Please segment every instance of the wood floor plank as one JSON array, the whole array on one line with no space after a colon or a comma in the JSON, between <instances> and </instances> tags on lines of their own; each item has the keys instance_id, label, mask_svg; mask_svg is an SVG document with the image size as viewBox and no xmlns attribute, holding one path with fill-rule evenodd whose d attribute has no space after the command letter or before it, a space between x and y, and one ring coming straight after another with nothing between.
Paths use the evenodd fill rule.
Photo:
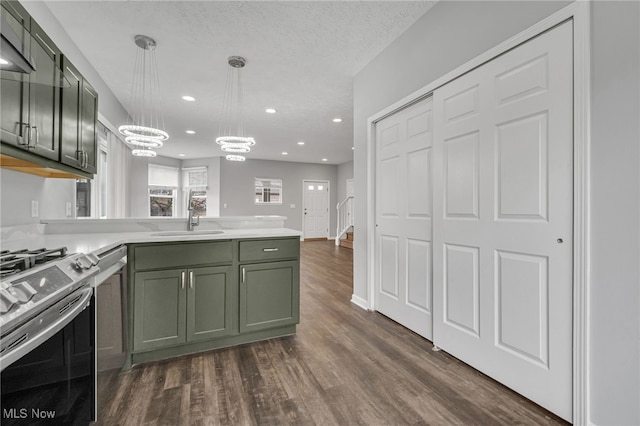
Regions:
<instances>
[{"instance_id":1,"label":"wood floor plank","mask_svg":"<svg viewBox=\"0 0 640 426\"><path fill-rule=\"evenodd\" d=\"M352 291L352 250L335 246L331 241L301 242L301 318L296 335L136 366L126 374L101 373L99 387L99 424L110 425L166 424L185 425L514 425L566 425L562 420L444 352L434 352L430 342L378 313L365 311L350 302Z\"/></svg>"}]
</instances>

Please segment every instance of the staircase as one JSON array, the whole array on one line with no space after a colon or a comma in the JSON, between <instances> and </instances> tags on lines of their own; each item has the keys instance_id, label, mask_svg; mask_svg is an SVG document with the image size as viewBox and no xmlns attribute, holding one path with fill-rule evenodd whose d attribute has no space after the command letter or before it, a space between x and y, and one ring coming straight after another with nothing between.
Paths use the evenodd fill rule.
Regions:
<instances>
[{"instance_id":1,"label":"staircase","mask_svg":"<svg viewBox=\"0 0 640 426\"><path fill-rule=\"evenodd\" d=\"M349 248L352 248L353 244L353 196L347 196L344 200L337 204L337 225L335 243L337 245L344 246L341 241L346 241L341 237L351 232L351 236L347 235L347 240L350 245Z\"/></svg>"},{"instance_id":2,"label":"staircase","mask_svg":"<svg viewBox=\"0 0 640 426\"><path fill-rule=\"evenodd\" d=\"M340 242L340 246L346 248L353 249L353 230L346 232L346 239L341 239Z\"/></svg>"}]
</instances>

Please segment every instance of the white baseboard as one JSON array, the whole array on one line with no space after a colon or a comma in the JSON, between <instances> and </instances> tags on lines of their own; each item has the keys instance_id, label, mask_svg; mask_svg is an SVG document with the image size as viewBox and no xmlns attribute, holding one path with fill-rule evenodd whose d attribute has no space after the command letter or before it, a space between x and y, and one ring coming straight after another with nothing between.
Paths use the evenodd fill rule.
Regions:
<instances>
[{"instance_id":1,"label":"white baseboard","mask_svg":"<svg viewBox=\"0 0 640 426\"><path fill-rule=\"evenodd\" d=\"M369 306L369 302L366 300L354 294L352 294L351 303L352 303L363 309L368 311L372 311L373 309Z\"/></svg>"}]
</instances>

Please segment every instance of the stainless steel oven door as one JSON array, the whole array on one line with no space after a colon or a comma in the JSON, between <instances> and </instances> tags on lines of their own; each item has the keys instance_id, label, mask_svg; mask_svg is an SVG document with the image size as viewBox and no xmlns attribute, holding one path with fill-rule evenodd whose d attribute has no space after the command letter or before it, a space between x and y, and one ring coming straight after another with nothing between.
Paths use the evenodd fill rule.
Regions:
<instances>
[{"instance_id":1,"label":"stainless steel oven door","mask_svg":"<svg viewBox=\"0 0 640 426\"><path fill-rule=\"evenodd\" d=\"M62 299L55 304L2 338L0 346L0 372L27 354L61 330L89 305L93 292L92 287L86 287L76 291Z\"/></svg>"}]
</instances>

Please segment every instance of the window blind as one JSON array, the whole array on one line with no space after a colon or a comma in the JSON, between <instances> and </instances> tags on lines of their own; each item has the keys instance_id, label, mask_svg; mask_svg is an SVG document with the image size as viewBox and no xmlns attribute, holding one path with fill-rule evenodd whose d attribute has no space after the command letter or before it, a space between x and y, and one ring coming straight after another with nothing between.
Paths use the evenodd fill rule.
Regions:
<instances>
[{"instance_id":1,"label":"window blind","mask_svg":"<svg viewBox=\"0 0 640 426\"><path fill-rule=\"evenodd\" d=\"M206 190L208 183L207 167L195 167L191 168L183 168L183 183L185 189L193 189Z\"/></svg>"},{"instance_id":2,"label":"window blind","mask_svg":"<svg viewBox=\"0 0 640 426\"><path fill-rule=\"evenodd\" d=\"M178 188L179 184L179 169L174 167L149 164L148 167L148 182L149 186L168 188Z\"/></svg>"}]
</instances>

